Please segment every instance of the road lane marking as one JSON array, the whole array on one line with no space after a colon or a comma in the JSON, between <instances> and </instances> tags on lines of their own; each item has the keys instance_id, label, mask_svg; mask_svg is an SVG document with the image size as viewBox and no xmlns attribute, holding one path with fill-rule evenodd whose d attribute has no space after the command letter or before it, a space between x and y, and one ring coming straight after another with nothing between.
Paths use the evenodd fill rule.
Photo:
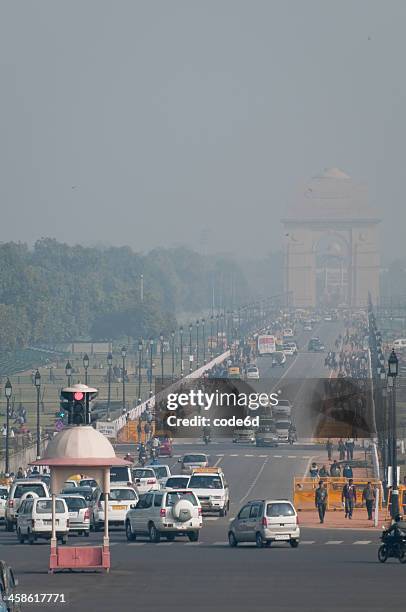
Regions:
<instances>
[{"instance_id":1,"label":"road lane marking","mask_svg":"<svg viewBox=\"0 0 406 612\"><path fill-rule=\"evenodd\" d=\"M341 544L344 542L341 540L342 541L338 540L330 540L332 541L328 541L324 544L329 545L336 545Z\"/></svg>"},{"instance_id":2,"label":"road lane marking","mask_svg":"<svg viewBox=\"0 0 406 612\"><path fill-rule=\"evenodd\" d=\"M146 545L146 542L132 542L128 543L128 546L142 546Z\"/></svg>"},{"instance_id":3,"label":"road lane marking","mask_svg":"<svg viewBox=\"0 0 406 612\"><path fill-rule=\"evenodd\" d=\"M197 546L203 544L203 542L185 542L184 546Z\"/></svg>"},{"instance_id":4,"label":"road lane marking","mask_svg":"<svg viewBox=\"0 0 406 612\"><path fill-rule=\"evenodd\" d=\"M291 455L287 457L290 459L296 459L299 457Z\"/></svg>"},{"instance_id":5,"label":"road lane marking","mask_svg":"<svg viewBox=\"0 0 406 612\"><path fill-rule=\"evenodd\" d=\"M203 517L203 520L206 521L215 521L219 520L219 517Z\"/></svg>"},{"instance_id":6,"label":"road lane marking","mask_svg":"<svg viewBox=\"0 0 406 612\"><path fill-rule=\"evenodd\" d=\"M264 469L268 461L268 457L263 463L254 480L250 486L246 494L241 498L239 503L241 504L250 494L254 487L258 481L262 472Z\"/></svg>"},{"instance_id":7,"label":"road lane marking","mask_svg":"<svg viewBox=\"0 0 406 612\"><path fill-rule=\"evenodd\" d=\"M366 545L371 543L371 541L369 540L357 540L359 541L354 541L353 544L356 545Z\"/></svg>"},{"instance_id":8,"label":"road lane marking","mask_svg":"<svg viewBox=\"0 0 406 612\"><path fill-rule=\"evenodd\" d=\"M222 457L221 455L214 465L214 467L217 467L222 460L223 459L223 455Z\"/></svg>"},{"instance_id":9,"label":"road lane marking","mask_svg":"<svg viewBox=\"0 0 406 612\"><path fill-rule=\"evenodd\" d=\"M233 457L237 457L240 455L236 454L231 454L228 456Z\"/></svg>"},{"instance_id":10,"label":"road lane marking","mask_svg":"<svg viewBox=\"0 0 406 612\"><path fill-rule=\"evenodd\" d=\"M311 456L305 455L307 456L302 456L302 459L310 459L313 457Z\"/></svg>"},{"instance_id":11,"label":"road lane marking","mask_svg":"<svg viewBox=\"0 0 406 612\"><path fill-rule=\"evenodd\" d=\"M265 458L269 455L259 455L257 456L261 458Z\"/></svg>"},{"instance_id":12,"label":"road lane marking","mask_svg":"<svg viewBox=\"0 0 406 612\"><path fill-rule=\"evenodd\" d=\"M217 541L219 542L215 542L211 545L217 546L224 545L228 545L230 544L226 541Z\"/></svg>"},{"instance_id":13,"label":"road lane marking","mask_svg":"<svg viewBox=\"0 0 406 612\"><path fill-rule=\"evenodd\" d=\"M250 454L245 454L244 457L253 457L256 455Z\"/></svg>"},{"instance_id":14,"label":"road lane marking","mask_svg":"<svg viewBox=\"0 0 406 612\"><path fill-rule=\"evenodd\" d=\"M282 455L273 455L273 458L282 458Z\"/></svg>"},{"instance_id":15,"label":"road lane marking","mask_svg":"<svg viewBox=\"0 0 406 612\"><path fill-rule=\"evenodd\" d=\"M310 541L300 541L300 545L308 545L315 544L315 541L308 540Z\"/></svg>"}]
</instances>

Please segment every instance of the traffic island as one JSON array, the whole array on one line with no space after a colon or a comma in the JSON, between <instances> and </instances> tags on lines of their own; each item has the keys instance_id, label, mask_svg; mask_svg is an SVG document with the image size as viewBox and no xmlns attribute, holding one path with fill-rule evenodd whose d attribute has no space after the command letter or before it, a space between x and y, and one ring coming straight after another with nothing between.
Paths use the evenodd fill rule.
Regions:
<instances>
[{"instance_id":1,"label":"traffic island","mask_svg":"<svg viewBox=\"0 0 406 612\"><path fill-rule=\"evenodd\" d=\"M108 495L110 491L110 468L114 466L128 466L132 463L117 457L111 444L101 433L89 426L73 426L65 429L55 435L46 448L43 458L32 463L31 465L50 467L51 477L52 513L52 531L49 566L49 572L68 569L73 570L103 570L108 572L110 568L110 558L108 516ZM97 481L102 488L105 498L104 536L102 546L58 546L56 534L56 518L55 505L56 499L65 482L73 473L83 473Z\"/></svg>"}]
</instances>

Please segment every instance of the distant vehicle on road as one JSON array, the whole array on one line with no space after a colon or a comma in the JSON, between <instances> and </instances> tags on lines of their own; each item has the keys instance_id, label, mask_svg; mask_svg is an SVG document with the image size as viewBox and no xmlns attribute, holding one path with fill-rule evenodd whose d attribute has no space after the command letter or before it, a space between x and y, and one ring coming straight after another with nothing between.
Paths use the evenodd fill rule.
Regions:
<instances>
[{"instance_id":1,"label":"distant vehicle on road","mask_svg":"<svg viewBox=\"0 0 406 612\"><path fill-rule=\"evenodd\" d=\"M323 345L318 337L315 337L310 340L308 344L308 351L313 352L324 352L325 350L325 346Z\"/></svg>"},{"instance_id":2,"label":"distant vehicle on road","mask_svg":"<svg viewBox=\"0 0 406 612\"><path fill-rule=\"evenodd\" d=\"M289 434L291 427L292 424L290 419L280 419L275 422L276 433L278 437L278 441L281 442L288 442L289 440Z\"/></svg>"},{"instance_id":3,"label":"distant vehicle on road","mask_svg":"<svg viewBox=\"0 0 406 612\"><path fill-rule=\"evenodd\" d=\"M52 531L52 498L37 498L33 499L27 498L21 504L18 514L17 521L17 536L20 543L24 543L27 538L29 544L33 544L38 539L50 539ZM69 530L69 515L67 505L64 499L60 498L56 498L55 502L56 522L56 532L57 538L62 544L66 543Z\"/></svg>"},{"instance_id":4,"label":"distant vehicle on road","mask_svg":"<svg viewBox=\"0 0 406 612\"><path fill-rule=\"evenodd\" d=\"M138 502L139 497L132 487L120 486L115 486L110 489L108 500L108 522L109 526L117 526L124 527L126 515L131 506ZM100 490L95 492L91 507L91 527L96 531L100 530L104 526L105 520L105 500L104 493Z\"/></svg>"},{"instance_id":5,"label":"distant vehicle on road","mask_svg":"<svg viewBox=\"0 0 406 612\"><path fill-rule=\"evenodd\" d=\"M254 429L248 428L240 428L242 429L238 429L234 430L233 435L233 443L247 443L254 444L255 442L255 433Z\"/></svg>"},{"instance_id":6,"label":"distant vehicle on road","mask_svg":"<svg viewBox=\"0 0 406 612\"><path fill-rule=\"evenodd\" d=\"M6 531L13 531L15 525L17 521L17 512L18 514L20 504L28 497L35 498L45 498L49 497L49 491L47 485L42 480L36 479L21 479L16 481L12 484L7 502L5 514L6 526Z\"/></svg>"},{"instance_id":7,"label":"distant vehicle on road","mask_svg":"<svg viewBox=\"0 0 406 612\"><path fill-rule=\"evenodd\" d=\"M133 477L136 489L139 495L147 492L151 490L159 489L160 488L158 480L156 475L152 467L146 468L147 467L141 468L142 467L133 469Z\"/></svg>"},{"instance_id":8,"label":"distant vehicle on road","mask_svg":"<svg viewBox=\"0 0 406 612\"><path fill-rule=\"evenodd\" d=\"M162 488L167 489L186 489L189 481L190 477L189 475L172 475L162 483Z\"/></svg>"},{"instance_id":9,"label":"distant vehicle on road","mask_svg":"<svg viewBox=\"0 0 406 612\"><path fill-rule=\"evenodd\" d=\"M4 520L5 518L6 506L9 493L9 488L6 486L0 486L0 520Z\"/></svg>"},{"instance_id":10,"label":"distant vehicle on road","mask_svg":"<svg viewBox=\"0 0 406 612\"><path fill-rule=\"evenodd\" d=\"M71 495L61 495L61 498L65 500L69 514L69 533L76 533L79 535L89 536L90 524L90 514L88 504L88 502L81 496L73 494Z\"/></svg>"},{"instance_id":11,"label":"distant vehicle on road","mask_svg":"<svg viewBox=\"0 0 406 612\"><path fill-rule=\"evenodd\" d=\"M293 329L289 328L287 328L283 330L283 336L286 337L292 337L294 336L294 332Z\"/></svg>"},{"instance_id":12,"label":"distant vehicle on road","mask_svg":"<svg viewBox=\"0 0 406 612\"><path fill-rule=\"evenodd\" d=\"M263 334L258 336L257 341L258 354L263 355L269 355L273 354L276 350L276 339L274 335L267 334Z\"/></svg>"},{"instance_id":13,"label":"distant vehicle on road","mask_svg":"<svg viewBox=\"0 0 406 612\"><path fill-rule=\"evenodd\" d=\"M160 442L161 442L159 449L159 456L165 456L172 457L173 453L173 449L172 440L169 438L160 438Z\"/></svg>"},{"instance_id":14,"label":"distant vehicle on road","mask_svg":"<svg viewBox=\"0 0 406 612\"><path fill-rule=\"evenodd\" d=\"M181 470L182 474L191 474L195 468L205 468L209 466L209 459L207 455L198 453L194 453L192 454L187 454L178 460L181 465Z\"/></svg>"},{"instance_id":15,"label":"distant vehicle on road","mask_svg":"<svg viewBox=\"0 0 406 612\"><path fill-rule=\"evenodd\" d=\"M286 500L257 500L249 502L242 507L237 516L230 524L228 534L228 540L231 547L235 547L241 542L255 542L258 548L265 546L270 546L272 542L278 541L284 541L290 544L292 548L296 548L299 544L300 532L296 510L290 501Z\"/></svg>"},{"instance_id":16,"label":"distant vehicle on road","mask_svg":"<svg viewBox=\"0 0 406 612\"><path fill-rule=\"evenodd\" d=\"M248 365L246 371L246 378L249 379L260 379L258 367L254 365Z\"/></svg>"},{"instance_id":17,"label":"distant vehicle on road","mask_svg":"<svg viewBox=\"0 0 406 612\"><path fill-rule=\"evenodd\" d=\"M286 356L283 351L276 351L272 356L272 364L271 362L272 367L276 367L280 366L284 367L284 366L286 362Z\"/></svg>"}]
</instances>

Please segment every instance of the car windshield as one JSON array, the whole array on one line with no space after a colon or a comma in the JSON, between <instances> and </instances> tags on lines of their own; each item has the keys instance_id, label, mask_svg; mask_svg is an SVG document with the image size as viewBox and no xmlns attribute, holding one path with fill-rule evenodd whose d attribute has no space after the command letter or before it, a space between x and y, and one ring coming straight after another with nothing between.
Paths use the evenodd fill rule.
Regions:
<instances>
[{"instance_id":1,"label":"car windshield","mask_svg":"<svg viewBox=\"0 0 406 612\"><path fill-rule=\"evenodd\" d=\"M196 454L192 455L185 455L183 461L183 463L206 463L207 459L205 455L201 455Z\"/></svg>"},{"instance_id":2,"label":"car windshield","mask_svg":"<svg viewBox=\"0 0 406 612\"><path fill-rule=\"evenodd\" d=\"M165 478L167 475L167 470L166 466L160 466L158 467L154 467L153 470L155 473L157 478Z\"/></svg>"},{"instance_id":3,"label":"car windshield","mask_svg":"<svg viewBox=\"0 0 406 612\"><path fill-rule=\"evenodd\" d=\"M222 485L221 478L216 475L193 475L190 480L188 487L191 488L214 489L222 489Z\"/></svg>"},{"instance_id":4,"label":"car windshield","mask_svg":"<svg viewBox=\"0 0 406 612\"><path fill-rule=\"evenodd\" d=\"M124 489L111 489L109 496L109 501L119 501L136 500L137 498L135 491L129 488ZM100 501L104 501L104 493L102 493L100 497Z\"/></svg>"},{"instance_id":5,"label":"car windshield","mask_svg":"<svg viewBox=\"0 0 406 612\"><path fill-rule=\"evenodd\" d=\"M283 502L279 502L277 503L271 503L267 504L266 513L267 517L291 516L295 516L295 512L291 504Z\"/></svg>"},{"instance_id":6,"label":"car windshield","mask_svg":"<svg viewBox=\"0 0 406 612\"><path fill-rule=\"evenodd\" d=\"M98 486L96 480L92 479L85 479L80 481L80 486L85 486L96 487Z\"/></svg>"},{"instance_id":7,"label":"car windshield","mask_svg":"<svg viewBox=\"0 0 406 612\"><path fill-rule=\"evenodd\" d=\"M65 500L66 503L69 511L72 512L78 511L84 508L87 508L87 505L85 499L81 497L66 497Z\"/></svg>"},{"instance_id":8,"label":"car windshield","mask_svg":"<svg viewBox=\"0 0 406 612\"><path fill-rule=\"evenodd\" d=\"M167 479L166 483L166 487L186 487L187 484L189 479L187 476L186 478L180 477L171 477Z\"/></svg>"},{"instance_id":9,"label":"car windshield","mask_svg":"<svg viewBox=\"0 0 406 612\"><path fill-rule=\"evenodd\" d=\"M64 494L74 493L75 495L79 495L83 497L87 500L90 500L92 496L92 489L87 487L78 487L74 489L67 487L69 488L64 488L61 493Z\"/></svg>"},{"instance_id":10,"label":"car windshield","mask_svg":"<svg viewBox=\"0 0 406 612\"><path fill-rule=\"evenodd\" d=\"M46 495L44 485L40 484L24 483L25 484L20 484L16 486L14 493L14 498L21 498L23 494L30 492L34 493L40 497L45 497Z\"/></svg>"},{"instance_id":11,"label":"car windshield","mask_svg":"<svg viewBox=\"0 0 406 612\"><path fill-rule=\"evenodd\" d=\"M289 429L289 428L291 425L292 424L288 421L278 421L276 424L276 428L279 429Z\"/></svg>"},{"instance_id":12,"label":"car windshield","mask_svg":"<svg viewBox=\"0 0 406 612\"><path fill-rule=\"evenodd\" d=\"M178 500L184 499L191 502L194 506L198 506L197 500L193 492L189 491L178 491L174 492L167 493L166 506L174 506Z\"/></svg>"},{"instance_id":13,"label":"car windshield","mask_svg":"<svg viewBox=\"0 0 406 612\"><path fill-rule=\"evenodd\" d=\"M155 478L155 473L153 469L146 469L138 468L133 471L133 477L136 478Z\"/></svg>"},{"instance_id":14,"label":"car windshield","mask_svg":"<svg viewBox=\"0 0 406 612\"><path fill-rule=\"evenodd\" d=\"M250 373L257 373L258 371L256 367L250 367L252 368L248 368L247 371Z\"/></svg>"},{"instance_id":15,"label":"car windshield","mask_svg":"<svg viewBox=\"0 0 406 612\"><path fill-rule=\"evenodd\" d=\"M126 467L115 467L110 469L110 481L113 482L128 482L129 478L128 472L128 468Z\"/></svg>"},{"instance_id":16,"label":"car windshield","mask_svg":"<svg viewBox=\"0 0 406 612\"><path fill-rule=\"evenodd\" d=\"M36 506L36 514L48 514L52 513L52 500L38 500ZM62 500L56 500L55 505L57 515L63 513L66 511L65 506Z\"/></svg>"}]
</instances>

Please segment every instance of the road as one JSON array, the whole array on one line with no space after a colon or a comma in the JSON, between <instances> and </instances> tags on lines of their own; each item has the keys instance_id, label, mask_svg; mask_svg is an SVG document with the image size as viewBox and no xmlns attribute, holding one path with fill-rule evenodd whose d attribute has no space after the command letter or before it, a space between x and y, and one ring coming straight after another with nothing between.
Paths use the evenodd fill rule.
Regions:
<instances>
[{"instance_id":1,"label":"road","mask_svg":"<svg viewBox=\"0 0 406 612\"><path fill-rule=\"evenodd\" d=\"M0 556L13 566L20 580L19 591L23 593L65 593L67 603L58 607L77 612L86 611L139 610L143 612L184 611L196 610L216 612L277 610L284 611L381 611L387 608L403 610L405 568L396 561L389 561L384 566L377 561L378 536L370 531L318 529L302 528L301 544L296 550L282 543L267 549L258 549L253 545L242 545L235 549L229 547L227 541L228 523L246 500L258 498L291 498L292 476L305 473L315 448L302 442L296 446L265 449L215 440L207 448L198 441L175 445L173 458L166 460L176 474L179 470L178 457L193 450L209 452L211 464L221 466L230 485L231 506L229 517L206 516L199 543L190 543L181 539L153 544L141 539L128 543L122 530L116 529L111 532L112 569L110 574L82 573L62 573L51 575L47 573L49 547L47 543L31 546L18 544L15 535L0 531ZM327 376L322 355L300 353L285 370L286 378L311 372L311 376ZM335 339L336 331L331 324L317 332L326 344ZM101 541L101 534L91 534L89 539L70 537L70 543L85 544ZM24 610L35 608L33 604L24 606ZM56 608L42 605L41 610ZM260 363L260 369L266 371L266 365Z\"/></svg>"}]
</instances>

